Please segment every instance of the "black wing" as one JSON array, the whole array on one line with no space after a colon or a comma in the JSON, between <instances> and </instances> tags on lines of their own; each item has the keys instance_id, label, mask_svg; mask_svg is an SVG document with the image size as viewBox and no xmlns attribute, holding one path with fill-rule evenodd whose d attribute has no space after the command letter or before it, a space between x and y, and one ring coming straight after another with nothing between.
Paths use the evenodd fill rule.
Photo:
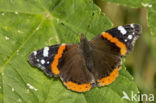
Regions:
<instances>
[{"instance_id":1,"label":"black wing","mask_svg":"<svg viewBox=\"0 0 156 103\"><path fill-rule=\"evenodd\" d=\"M54 76L58 76L59 73L58 72L57 68L53 68L52 70L52 65L54 65L55 63L55 65L59 62L59 58L56 58L56 57L58 54L61 55L65 52L65 47L64 43L63 45L57 44L59 45L54 45L43 48L33 52L29 57L29 60L28 60L31 65L39 68L44 71L45 74L51 77ZM55 67L57 67L56 65Z\"/></svg>"}]
</instances>

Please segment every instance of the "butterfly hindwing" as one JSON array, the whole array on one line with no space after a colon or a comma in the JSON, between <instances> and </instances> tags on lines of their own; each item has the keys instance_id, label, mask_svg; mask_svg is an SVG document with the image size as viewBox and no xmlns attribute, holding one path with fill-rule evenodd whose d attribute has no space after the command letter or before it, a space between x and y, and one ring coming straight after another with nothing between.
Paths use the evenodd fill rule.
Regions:
<instances>
[{"instance_id":1,"label":"butterfly hindwing","mask_svg":"<svg viewBox=\"0 0 156 103\"><path fill-rule=\"evenodd\" d=\"M117 76L118 75L118 71L116 70L119 70L114 68L119 68L121 65L121 61L120 48L119 48L114 44L111 43L107 40L101 37L101 35L98 36L92 40L90 42L93 48L92 57L93 57L94 65L94 69L93 73L98 85L98 86L102 86L107 85L113 82ZM113 76L110 76L111 72L112 73L114 72Z\"/></svg>"},{"instance_id":2,"label":"butterfly hindwing","mask_svg":"<svg viewBox=\"0 0 156 103\"><path fill-rule=\"evenodd\" d=\"M80 92L84 92L90 90L92 88L95 81L93 76L89 70L87 68L86 64L85 59L82 53L82 48L81 50L79 45L68 45L67 47L67 51L63 54L62 63L59 64L59 68L61 68L60 73L61 71L60 77L63 82L66 87L67 85L67 88L72 90L75 91Z\"/></svg>"}]
</instances>

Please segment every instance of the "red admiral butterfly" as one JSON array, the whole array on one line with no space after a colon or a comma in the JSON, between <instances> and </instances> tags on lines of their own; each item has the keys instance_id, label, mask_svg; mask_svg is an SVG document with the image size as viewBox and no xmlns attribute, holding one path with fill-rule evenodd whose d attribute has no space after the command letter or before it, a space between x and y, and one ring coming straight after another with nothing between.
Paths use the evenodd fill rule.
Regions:
<instances>
[{"instance_id":1,"label":"red admiral butterfly","mask_svg":"<svg viewBox=\"0 0 156 103\"><path fill-rule=\"evenodd\" d=\"M81 35L80 44L60 44L49 46L39 50L33 52L29 57L29 61L32 66L35 66L43 70L46 75L51 77L53 76L58 77L62 80L64 85L69 89L74 90L72 91L83 92L88 91L97 84L99 87L110 84L111 83L117 78L118 74L118 72L121 68L121 58L125 55L129 53L132 49L137 38L140 36L141 32L141 26L137 24L129 24L131 25L120 26L111 29L107 31L103 32L88 42L87 38L83 35Z\"/></svg>"}]
</instances>

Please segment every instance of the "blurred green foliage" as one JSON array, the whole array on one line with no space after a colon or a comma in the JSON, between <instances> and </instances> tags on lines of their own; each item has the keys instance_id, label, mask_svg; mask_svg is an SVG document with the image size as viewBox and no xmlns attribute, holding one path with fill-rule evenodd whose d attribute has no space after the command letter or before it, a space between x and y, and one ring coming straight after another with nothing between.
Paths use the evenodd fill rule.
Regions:
<instances>
[{"instance_id":1,"label":"blurred green foliage","mask_svg":"<svg viewBox=\"0 0 156 103\"><path fill-rule=\"evenodd\" d=\"M133 52L129 55L126 58L126 65L127 69L134 77L137 84L139 88L142 93L152 93L156 94L156 28L155 30L156 26L154 23L155 22L155 18L156 12L155 14L156 8L155 10L156 5L155 1L151 1L143 0L144 1L139 0L135 1L129 0L94 0L94 1L101 9L104 14L112 21L113 25L114 26L126 24L135 23L141 24L143 29L142 28L143 32L141 36L138 40L135 47Z\"/></svg>"}]
</instances>

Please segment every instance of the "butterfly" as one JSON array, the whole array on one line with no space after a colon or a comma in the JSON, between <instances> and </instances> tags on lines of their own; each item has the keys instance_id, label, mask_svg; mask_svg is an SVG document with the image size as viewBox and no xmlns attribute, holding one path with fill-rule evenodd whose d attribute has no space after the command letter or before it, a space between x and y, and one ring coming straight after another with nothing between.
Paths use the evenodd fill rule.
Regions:
<instances>
[{"instance_id":1,"label":"butterfly","mask_svg":"<svg viewBox=\"0 0 156 103\"><path fill-rule=\"evenodd\" d=\"M101 33L91 40L89 42L86 37L82 34L80 38L80 43L76 44L58 44L50 46L48 46L38 50L31 53L28 60L31 65L40 68L47 76L52 77L60 77L60 78L65 86L69 89L73 91L80 92L84 92L89 91L89 90L97 85L99 87L103 86L108 85L114 81L117 77L119 73L119 70L121 70L122 63L121 59L127 55L133 49L135 41L137 40L141 33L141 26L138 24L128 24L130 25L120 26L116 27Z\"/></svg>"}]
</instances>

